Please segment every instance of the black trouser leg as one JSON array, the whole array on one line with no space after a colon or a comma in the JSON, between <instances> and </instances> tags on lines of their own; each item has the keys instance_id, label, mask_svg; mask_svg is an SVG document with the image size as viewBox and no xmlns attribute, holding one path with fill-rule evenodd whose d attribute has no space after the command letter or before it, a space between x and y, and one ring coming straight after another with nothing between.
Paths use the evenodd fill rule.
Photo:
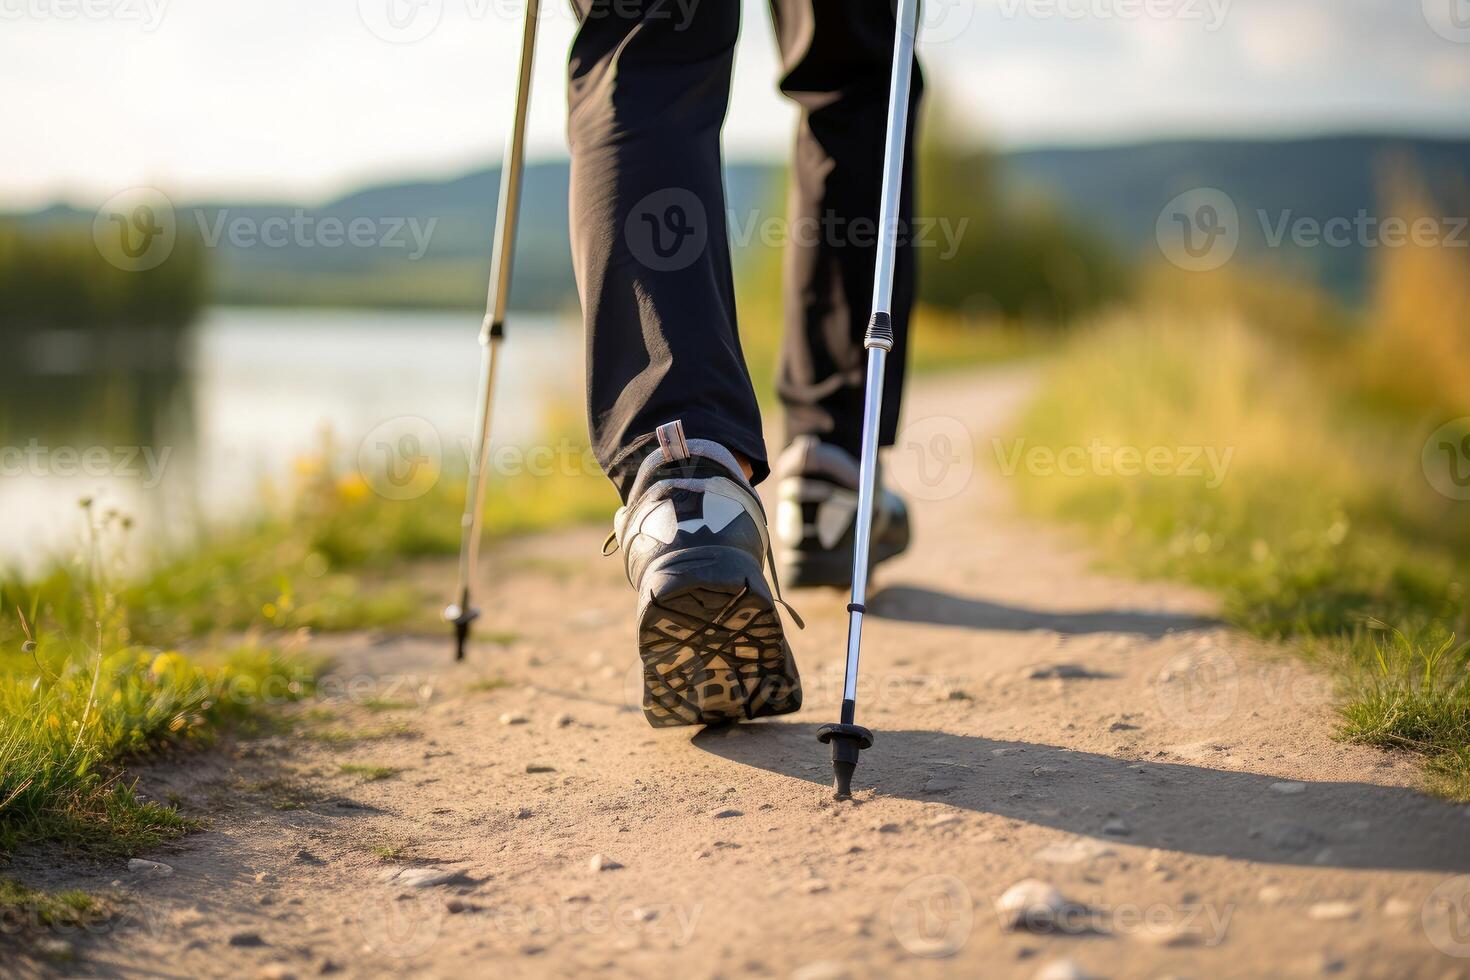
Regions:
<instances>
[{"instance_id":1,"label":"black trouser leg","mask_svg":"<svg viewBox=\"0 0 1470 980\"><path fill-rule=\"evenodd\" d=\"M684 6L664 0L573 0L580 20L569 63L572 248L586 328L589 422L595 455L624 496L659 424L682 418L687 437L711 439L748 458L760 479L768 470L758 407L737 334L720 145L741 12L735 0L712 0Z\"/></svg>"},{"instance_id":2,"label":"black trouser leg","mask_svg":"<svg viewBox=\"0 0 1470 980\"><path fill-rule=\"evenodd\" d=\"M896 22L892 0L770 0L785 70L780 89L801 107L788 211L791 229L786 260L785 336L779 380L788 440L807 433L860 454L866 362L863 337L871 311L888 101ZM895 275L892 315L896 341L887 363L880 444L894 444L908 351L908 324L914 296L915 255L910 236L901 235ZM923 81L915 65L900 231L912 225L914 129Z\"/></svg>"}]
</instances>

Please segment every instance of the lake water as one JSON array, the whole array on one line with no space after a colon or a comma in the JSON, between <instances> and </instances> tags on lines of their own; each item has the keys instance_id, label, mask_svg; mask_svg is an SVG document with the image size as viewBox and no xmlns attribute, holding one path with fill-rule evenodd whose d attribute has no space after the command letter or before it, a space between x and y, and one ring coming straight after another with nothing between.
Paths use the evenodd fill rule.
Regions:
<instances>
[{"instance_id":1,"label":"lake water","mask_svg":"<svg viewBox=\"0 0 1470 980\"><path fill-rule=\"evenodd\" d=\"M90 445L84 437L61 446L42 440L9 449L0 483L0 561L32 568L45 556L75 546L81 529L77 500L89 496L134 516L143 533L167 539L186 538L203 520L228 518L259 504L263 485L285 479L298 459L320 452L327 439L338 462L347 466L383 439L398 439L406 432L427 450L433 441L449 465L464 461L472 431L480 360L478 315L469 312L296 310L218 308L210 310L192 332L180 422L151 446ZM511 316L498 370L493 442L499 446L524 445L544 435L551 409L581 411L582 344L578 324L542 314Z\"/></svg>"}]
</instances>

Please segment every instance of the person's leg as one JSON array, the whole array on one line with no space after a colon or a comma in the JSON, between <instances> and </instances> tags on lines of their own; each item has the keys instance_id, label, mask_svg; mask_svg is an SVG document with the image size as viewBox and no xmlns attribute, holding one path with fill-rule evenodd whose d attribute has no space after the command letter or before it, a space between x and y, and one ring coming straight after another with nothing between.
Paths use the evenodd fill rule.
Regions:
<instances>
[{"instance_id":1,"label":"person's leg","mask_svg":"<svg viewBox=\"0 0 1470 980\"><path fill-rule=\"evenodd\" d=\"M727 107L734 47L740 23L739 3L728 0L684 6L660 0L573 0L580 23L569 62L569 139L571 154L571 242L586 328L589 426L596 456L625 499L658 426L679 418L689 438L712 440L748 461L757 482L769 473L758 408L738 338L721 163L720 133Z\"/></svg>"},{"instance_id":2,"label":"person's leg","mask_svg":"<svg viewBox=\"0 0 1470 980\"><path fill-rule=\"evenodd\" d=\"M780 90L801 107L788 212L791 230L786 258L786 328L778 387L786 412L787 442L810 435L856 456L860 452L866 358L862 340L871 310L889 89L897 18L891 0L770 0L784 67ZM887 364L880 434L883 447L895 441L907 358L908 321L914 295L915 253L902 234L897 256L892 313L896 344ZM908 227L913 215L913 139L916 111L911 111L900 220ZM917 106L923 82L915 65L912 104Z\"/></svg>"}]
</instances>

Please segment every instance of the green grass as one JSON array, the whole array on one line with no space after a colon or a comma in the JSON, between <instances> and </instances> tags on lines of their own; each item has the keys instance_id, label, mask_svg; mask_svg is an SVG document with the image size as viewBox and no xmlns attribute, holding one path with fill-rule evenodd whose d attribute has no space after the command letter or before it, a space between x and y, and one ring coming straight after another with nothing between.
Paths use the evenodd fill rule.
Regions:
<instances>
[{"instance_id":1,"label":"green grass","mask_svg":"<svg viewBox=\"0 0 1470 980\"><path fill-rule=\"evenodd\" d=\"M0 656L0 852L33 839L55 841L91 854L118 855L134 853L183 834L192 825L171 806L139 799L119 769L120 762L163 748L209 739L220 726L243 719L267 703L298 698L311 691L313 673L299 662L274 650L244 647L224 655L186 656L176 652L157 652L126 645L101 649L71 648L65 642L42 637L34 654Z\"/></svg>"},{"instance_id":2,"label":"green grass","mask_svg":"<svg viewBox=\"0 0 1470 980\"><path fill-rule=\"evenodd\" d=\"M339 766L339 771L344 775L358 776L369 782L381 781L395 777L403 772L402 768L396 767L345 763Z\"/></svg>"},{"instance_id":3,"label":"green grass","mask_svg":"<svg viewBox=\"0 0 1470 980\"><path fill-rule=\"evenodd\" d=\"M106 856L132 854L183 834L193 825L172 806L138 797L122 772L126 761L162 749L206 742L224 727L242 725L263 716L263 709L309 696L323 664L258 643L244 642L186 653L169 646L148 646L138 641L133 624L138 621L112 571L114 534L123 532L115 515L97 515L86 507L87 549L68 574L34 586L0 585L0 715L0 854L30 841L56 842L71 850Z\"/></svg>"},{"instance_id":4,"label":"green grass","mask_svg":"<svg viewBox=\"0 0 1470 980\"><path fill-rule=\"evenodd\" d=\"M67 890L49 893L36 890L10 878L0 878L0 933L12 935L30 928L76 928L91 924L107 914L106 904L99 899L80 890Z\"/></svg>"},{"instance_id":5,"label":"green grass","mask_svg":"<svg viewBox=\"0 0 1470 980\"><path fill-rule=\"evenodd\" d=\"M416 709L419 705L413 701L383 698L370 698L360 702L360 707L372 712L390 712L410 710Z\"/></svg>"},{"instance_id":6,"label":"green grass","mask_svg":"<svg viewBox=\"0 0 1470 980\"><path fill-rule=\"evenodd\" d=\"M1342 683L1345 738L1419 752L1428 761L1433 788L1455 799L1470 799L1470 656L1453 637L1470 635L1470 524L1462 504L1435 493L1421 472L1420 449L1443 415L1385 411L1361 376L1351 335L1337 333L1327 345L1270 321L1286 303L1266 306L1266 313L1195 304L1163 303L1109 318L1076 336L1046 374L1041 390L1016 427L1026 450L1129 446L1144 454L1159 446L1173 462L1153 472L1123 475L1090 462L1067 474L1021 463L1014 471L1018 499L1033 512L1090 526L1115 562L1143 575L1184 579L1220 593L1229 619L1258 636L1288 641L1333 671ZM1186 456L1198 449L1224 464L1187 473ZM996 457L1015 459L1016 442L1001 442Z\"/></svg>"}]
</instances>

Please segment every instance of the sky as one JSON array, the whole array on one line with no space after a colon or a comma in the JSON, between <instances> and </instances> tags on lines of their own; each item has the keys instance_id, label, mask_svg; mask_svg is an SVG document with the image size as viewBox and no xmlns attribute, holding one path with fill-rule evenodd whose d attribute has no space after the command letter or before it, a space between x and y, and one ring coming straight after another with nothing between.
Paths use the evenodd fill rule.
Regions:
<instances>
[{"instance_id":1,"label":"sky","mask_svg":"<svg viewBox=\"0 0 1470 980\"><path fill-rule=\"evenodd\" d=\"M128 187L148 184L178 196L318 201L383 178L450 176L498 160L509 127L523 0L0 0L0 208L30 207L58 200L92 204ZM1306 135L1334 131L1389 131L1470 135L1470 0L927 0L919 45L929 79L954 133L1002 147L1109 142L1158 137ZM777 64L766 3L747 1L725 143L730 157L778 159L788 148L795 114L775 91ZM576 25L565 0L546 0L542 14L532 111L531 153L537 157L565 156L565 56ZM696 4L737 0L669 0L675 18Z\"/></svg>"}]
</instances>

